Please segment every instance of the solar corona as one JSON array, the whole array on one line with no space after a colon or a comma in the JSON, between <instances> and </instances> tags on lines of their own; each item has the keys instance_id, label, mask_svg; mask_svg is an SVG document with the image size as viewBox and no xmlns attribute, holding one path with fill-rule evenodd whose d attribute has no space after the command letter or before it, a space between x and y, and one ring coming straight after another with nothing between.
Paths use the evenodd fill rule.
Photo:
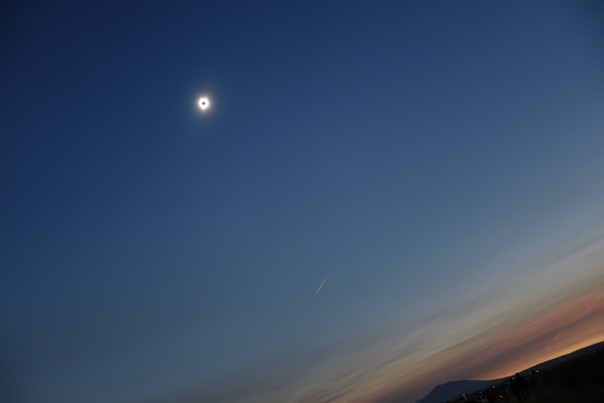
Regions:
<instances>
[{"instance_id":1,"label":"solar corona","mask_svg":"<svg viewBox=\"0 0 604 403\"><path fill-rule=\"evenodd\" d=\"M208 98L204 97L200 98L199 97L198 104L199 108L203 111L205 111L209 106L209 102Z\"/></svg>"}]
</instances>

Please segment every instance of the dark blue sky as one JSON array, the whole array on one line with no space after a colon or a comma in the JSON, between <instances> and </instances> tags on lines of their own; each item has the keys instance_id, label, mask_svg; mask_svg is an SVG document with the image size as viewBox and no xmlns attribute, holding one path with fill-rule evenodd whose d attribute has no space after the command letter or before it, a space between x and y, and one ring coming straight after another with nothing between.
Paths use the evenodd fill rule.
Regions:
<instances>
[{"instance_id":1,"label":"dark blue sky","mask_svg":"<svg viewBox=\"0 0 604 403\"><path fill-rule=\"evenodd\" d=\"M604 7L598 2L445 1L441 2L193 2L100 3L65 2L4 5L0 43L0 372L4 398L16 403L46 402L377 402L396 397L407 403L418 399L438 382L461 378L491 378L604 337L604 243ZM195 105L199 96L208 96L212 106L203 113Z\"/></svg>"}]
</instances>

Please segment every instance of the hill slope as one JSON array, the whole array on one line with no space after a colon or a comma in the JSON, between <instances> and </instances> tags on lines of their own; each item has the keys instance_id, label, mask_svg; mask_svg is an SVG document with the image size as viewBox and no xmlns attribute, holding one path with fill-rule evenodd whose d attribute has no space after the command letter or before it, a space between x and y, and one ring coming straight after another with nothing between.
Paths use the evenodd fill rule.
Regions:
<instances>
[{"instance_id":1,"label":"hill slope","mask_svg":"<svg viewBox=\"0 0 604 403\"><path fill-rule=\"evenodd\" d=\"M494 380L480 381L467 380L449 382L445 384L436 386L427 396L417 401L416 403L444 403L449 400L454 400L462 394L470 394L502 382L509 378L503 378ZM540 371L553 366L558 365L566 361L592 353L598 350L604 349L604 342L600 342L554 359L541 363L520 372L524 376L534 369Z\"/></svg>"},{"instance_id":2,"label":"hill slope","mask_svg":"<svg viewBox=\"0 0 604 403\"><path fill-rule=\"evenodd\" d=\"M449 400L454 400L462 394L469 394L494 385L500 383L504 379L500 379L496 380L490 380L484 381L476 380L454 381L437 386L425 397L415 403L443 403Z\"/></svg>"},{"instance_id":3,"label":"hill slope","mask_svg":"<svg viewBox=\"0 0 604 403\"><path fill-rule=\"evenodd\" d=\"M524 370L519 373L524 376L532 370L541 371L552 366L558 365L572 359L580 357L589 354L593 353L597 350L604 350L604 342L600 342L592 345L562 356L553 359L536 365L530 368Z\"/></svg>"}]
</instances>

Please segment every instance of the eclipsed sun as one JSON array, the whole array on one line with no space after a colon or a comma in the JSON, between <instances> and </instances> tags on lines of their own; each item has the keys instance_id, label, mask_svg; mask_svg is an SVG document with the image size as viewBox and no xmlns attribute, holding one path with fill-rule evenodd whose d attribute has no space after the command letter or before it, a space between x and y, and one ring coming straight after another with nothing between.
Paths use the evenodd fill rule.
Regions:
<instances>
[{"instance_id":1,"label":"eclipsed sun","mask_svg":"<svg viewBox=\"0 0 604 403\"><path fill-rule=\"evenodd\" d=\"M199 108L204 111L209 107L210 103L209 104L209 99L205 97L201 97L203 98L199 98L198 103Z\"/></svg>"}]
</instances>

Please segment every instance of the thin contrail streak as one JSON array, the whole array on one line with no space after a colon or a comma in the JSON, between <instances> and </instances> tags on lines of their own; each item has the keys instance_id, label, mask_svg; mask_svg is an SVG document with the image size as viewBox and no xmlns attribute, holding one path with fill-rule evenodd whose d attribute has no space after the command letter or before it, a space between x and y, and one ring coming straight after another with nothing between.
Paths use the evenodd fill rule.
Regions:
<instances>
[{"instance_id":1,"label":"thin contrail streak","mask_svg":"<svg viewBox=\"0 0 604 403\"><path fill-rule=\"evenodd\" d=\"M333 271L333 269L324 280L319 287L316 292L317 294L322 287L326 281L327 279Z\"/></svg>"}]
</instances>

